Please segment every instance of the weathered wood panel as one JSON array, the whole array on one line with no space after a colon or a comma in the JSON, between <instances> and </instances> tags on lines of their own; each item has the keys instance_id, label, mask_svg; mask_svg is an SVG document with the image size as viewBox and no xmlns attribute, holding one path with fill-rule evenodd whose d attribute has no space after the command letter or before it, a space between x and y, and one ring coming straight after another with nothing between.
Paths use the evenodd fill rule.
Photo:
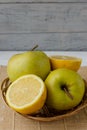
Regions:
<instances>
[{"instance_id":1,"label":"weathered wood panel","mask_svg":"<svg viewBox=\"0 0 87 130\"><path fill-rule=\"evenodd\" d=\"M0 50L29 50L36 44L40 45L38 49L45 50L87 50L87 0L0 0Z\"/></svg>"},{"instance_id":2,"label":"weathered wood panel","mask_svg":"<svg viewBox=\"0 0 87 130\"><path fill-rule=\"evenodd\" d=\"M47 32L87 32L87 5L86 3L80 4L82 3L76 4L78 3L68 4L70 3L64 4L52 4L48 3L50 4L0 4L0 33L35 33L40 32L38 33Z\"/></svg>"},{"instance_id":3,"label":"weathered wood panel","mask_svg":"<svg viewBox=\"0 0 87 130\"><path fill-rule=\"evenodd\" d=\"M59 3L66 2L75 3L73 2L78 3L82 2L81 3L85 2L86 4L87 0L0 0L1 3L5 3L9 2L14 3L18 2L22 3L20 2L24 3L29 2L27 3L31 2L35 2L34 3L40 2L38 3L42 2L49 3L47 2L55 3L53 2Z\"/></svg>"},{"instance_id":4,"label":"weathered wood panel","mask_svg":"<svg viewBox=\"0 0 87 130\"><path fill-rule=\"evenodd\" d=\"M39 34L35 33L37 34L4 34L0 35L0 48L1 52L3 50L29 50L33 48L37 43L40 46L36 49L43 50L47 50L52 51L63 50L67 51L72 50L74 51L79 50L83 51L84 49L86 52L87 48L87 33L37 33Z\"/></svg>"}]
</instances>

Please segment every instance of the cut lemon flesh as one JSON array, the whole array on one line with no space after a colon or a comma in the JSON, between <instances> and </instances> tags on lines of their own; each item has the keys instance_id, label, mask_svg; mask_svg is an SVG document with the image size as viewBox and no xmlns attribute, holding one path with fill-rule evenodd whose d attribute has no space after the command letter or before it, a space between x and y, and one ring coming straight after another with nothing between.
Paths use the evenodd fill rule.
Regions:
<instances>
[{"instance_id":1,"label":"cut lemon flesh","mask_svg":"<svg viewBox=\"0 0 87 130\"><path fill-rule=\"evenodd\" d=\"M6 93L6 99L9 106L18 112L24 114L29 114L37 112L38 110L42 108L44 104L46 99L47 91L44 83L42 79L39 77L35 75L31 74L27 75L26 75L19 78L10 85Z\"/></svg>"},{"instance_id":2,"label":"cut lemon flesh","mask_svg":"<svg viewBox=\"0 0 87 130\"><path fill-rule=\"evenodd\" d=\"M53 69L62 68L66 68L76 71L80 68L82 61L82 59L80 58L68 56L64 56L58 55L60 56L56 55L58 56L54 55L56 56L51 56L50 59L51 64L52 68Z\"/></svg>"}]
</instances>

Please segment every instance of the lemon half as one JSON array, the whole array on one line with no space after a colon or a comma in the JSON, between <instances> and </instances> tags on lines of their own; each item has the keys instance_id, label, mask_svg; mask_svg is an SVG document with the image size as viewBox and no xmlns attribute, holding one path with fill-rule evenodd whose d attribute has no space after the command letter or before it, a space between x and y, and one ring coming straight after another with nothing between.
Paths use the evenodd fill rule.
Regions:
<instances>
[{"instance_id":1,"label":"lemon half","mask_svg":"<svg viewBox=\"0 0 87 130\"><path fill-rule=\"evenodd\" d=\"M54 55L56 56L50 56L49 59L50 57L51 66L53 70L59 68L66 68L76 71L80 68L82 61L82 59L80 58L68 56Z\"/></svg>"},{"instance_id":2,"label":"lemon half","mask_svg":"<svg viewBox=\"0 0 87 130\"><path fill-rule=\"evenodd\" d=\"M31 74L27 75L26 75L19 78L10 85L6 93L6 100L9 106L18 112L24 114L29 114L37 112L38 110L42 108L44 104L46 99L47 91L44 83L42 79L39 77L35 75Z\"/></svg>"}]
</instances>

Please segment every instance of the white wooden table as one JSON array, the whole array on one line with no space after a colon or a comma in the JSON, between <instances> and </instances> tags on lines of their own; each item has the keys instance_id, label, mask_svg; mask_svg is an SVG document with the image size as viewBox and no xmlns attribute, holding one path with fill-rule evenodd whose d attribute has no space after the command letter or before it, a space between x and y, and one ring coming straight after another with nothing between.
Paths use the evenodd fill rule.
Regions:
<instances>
[{"instance_id":1,"label":"white wooden table","mask_svg":"<svg viewBox=\"0 0 87 130\"><path fill-rule=\"evenodd\" d=\"M87 52L85 51L80 52L82 51L45 51L45 52L48 56L53 55L65 55L78 57L82 58L82 64L80 65L85 66L87 65ZM10 57L15 54L24 52L22 51L0 51L0 65L7 65L7 63Z\"/></svg>"}]
</instances>

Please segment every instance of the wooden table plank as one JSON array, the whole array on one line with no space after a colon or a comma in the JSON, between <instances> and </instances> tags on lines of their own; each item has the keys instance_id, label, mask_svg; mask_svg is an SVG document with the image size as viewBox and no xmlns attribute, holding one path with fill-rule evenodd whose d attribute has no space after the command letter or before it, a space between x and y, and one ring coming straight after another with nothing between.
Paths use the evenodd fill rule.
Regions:
<instances>
[{"instance_id":1,"label":"wooden table plank","mask_svg":"<svg viewBox=\"0 0 87 130\"><path fill-rule=\"evenodd\" d=\"M6 33L4 34L11 33L36 33L61 32L59 33L66 32L87 32L87 3L82 3L76 4L78 3L73 3L55 4L57 3L53 4L49 3L50 4L43 3L45 4L36 4L32 3L34 4L0 4L0 34Z\"/></svg>"},{"instance_id":2,"label":"wooden table plank","mask_svg":"<svg viewBox=\"0 0 87 130\"><path fill-rule=\"evenodd\" d=\"M3 50L7 51L9 50L13 51L11 50L31 50L31 48L32 48L37 44L40 46L36 49L38 50L51 51L59 51L63 50L67 51L70 50L77 51L75 50L80 51L87 50L87 33L36 33L34 34L4 34L0 35L0 48L1 52Z\"/></svg>"},{"instance_id":3,"label":"wooden table plank","mask_svg":"<svg viewBox=\"0 0 87 130\"><path fill-rule=\"evenodd\" d=\"M14 3L18 3L16 2L21 3L27 3L25 2L29 3L33 2L34 3L41 3L39 2L43 3L45 2L46 3L51 3L49 2L56 3L54 2L59 3L63 3L67 2L74 3L87 3L87 0L0 0L0 3L11 3L9 2Z\"/></svg>"}]
</instances>

